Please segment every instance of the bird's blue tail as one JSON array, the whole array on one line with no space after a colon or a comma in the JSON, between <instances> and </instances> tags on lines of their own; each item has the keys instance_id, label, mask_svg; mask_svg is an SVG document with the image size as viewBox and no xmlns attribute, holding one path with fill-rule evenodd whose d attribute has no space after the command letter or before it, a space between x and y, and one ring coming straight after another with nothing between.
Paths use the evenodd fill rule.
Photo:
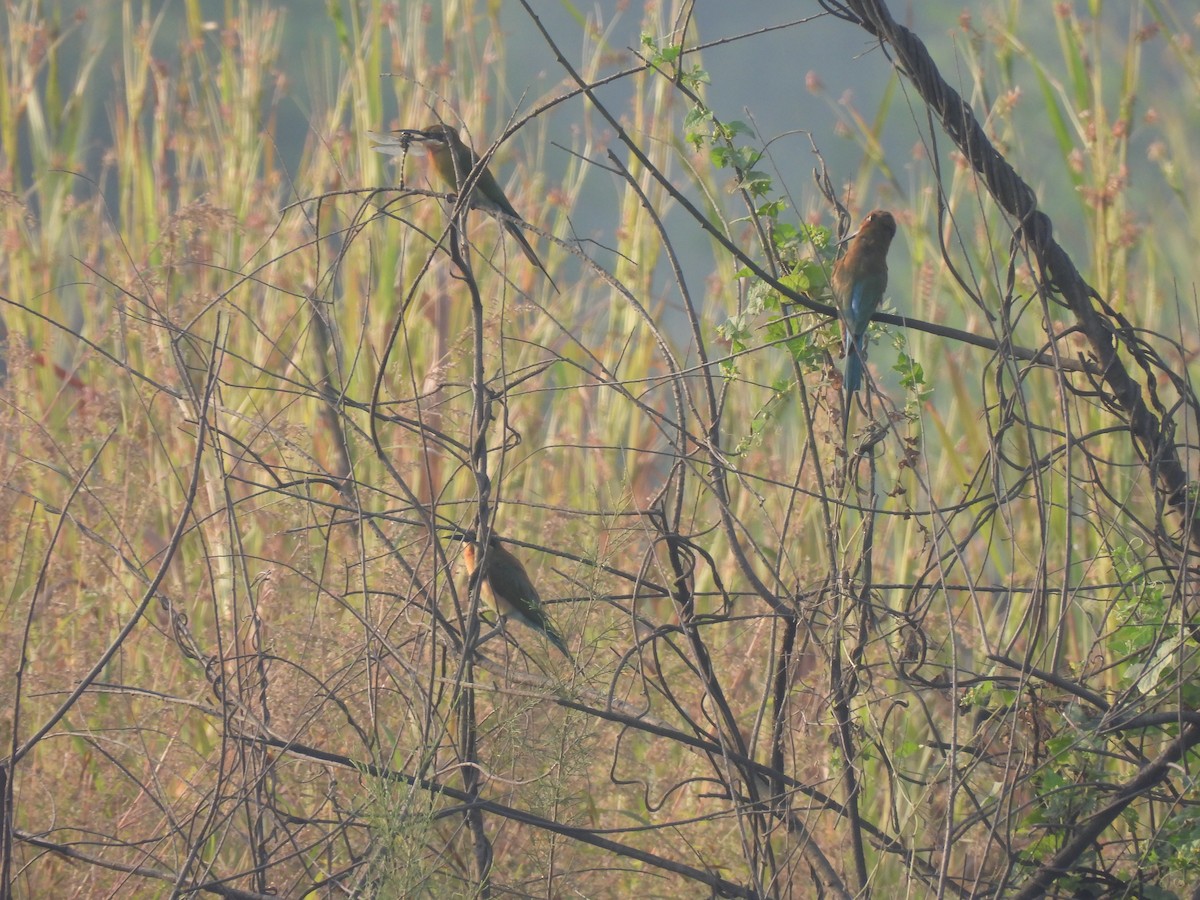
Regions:
<instances>
[{"instance_id":1,"label":"bird's blue tail","mask_svg":"<svg viewBox=\"0 0 1200 900\"><path fill-rule=\"evenodd\" d=\"M859 390L862 380L862 359L857 341L848 340L846 350L846 363L844 377L844 385L848 397Z\"/></svg>"},{"instance_id":2,"label":"bird's blue tail","mask_svg":"<svg viewBox=\"0 0 1200 900\"><path fill-rule=\"evenodd\" d=\"M565 656L573 662L573 658L563 638L548 624L542 630L547 639Z\"/></svg>"}]
</instances>

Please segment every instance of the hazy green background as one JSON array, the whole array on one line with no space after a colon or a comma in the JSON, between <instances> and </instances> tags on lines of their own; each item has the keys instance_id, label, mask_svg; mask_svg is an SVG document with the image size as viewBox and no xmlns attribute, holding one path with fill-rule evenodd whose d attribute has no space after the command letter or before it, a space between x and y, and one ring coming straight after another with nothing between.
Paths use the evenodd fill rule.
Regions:
<instances>
[{"instance_id":1,"label":"hazy green background","mask_svg":"<svg viewBox=\"0 0 1200 900\"><path fill-rule=\"evenodd\" d=\"M825 156L836 184L850 183L864 161L859 144L838 136L838 124L848 122L850 106L870 118L897 85L885 54L857 29L821 12L815 3L771 2L701 2L692 29L707 42L724 42L703 52L703 66L712 76L707 98L718 117L750 122L770 145L780 180L802 213L824 214L812 189L813 158L807 132ZM280 157L294 174L310 132L312 103L326 104L342 65L330 10L349 16L351 6L301 0L276 6L286 12L284 50L279 69L286 78L285 98L278 108ZM964 17L982 28L986 22L1010 22L1031 54L1052 68L1063 64L1050 3L975 2L965 3L892 4L894 14L917 30L945 73L962 72L961 92L976 105L996 99L974 89L961 56ZM122 16L150 14L158 22L154 54L170 67L182 32L183 0L164 3L45 3L41 8L68 28L78 14L86 19L66 40L81 61L97 55L94 98L115 89ZM1063 155L1056 150L1034 73L1023 60L1010 54L1005 76L1022 89L1005 152L1049 208L1073 205ZM506 45L508 95L492 98L495 120L481 139L490 140L526 94L523 111L553 91L557 71L550 51L517 2L496 3ZM902 87L887 101L893 108L879 136L895 180L876 184L876 196L858 201L864 206L887 205L916 185L924 159L914 160L922 114ZM1143 57L1137 121L1151 108L1167 109L1186 133L1176 136L1178 143L1200 142L1200 115L1189 85L1164 61L1171 51L1160 36ZM1158 134L1137 126L1131 146L1131 195L1156 215L1190 216L1144 155ZM591 4L537 2L536 9L546 27L568 54L583 44L582 18L592 16ZM574 218L579 235L597 234L615 220L614 195L593 180ZM618 4L607 2L597 6L609 27L608 44L616 52L638 47L642 23L638 7L617 15ZM1148 21L1141 4L1110 3L1097 5L1103 25L1116 37ZM110 103L93 108L87 155L91 175L112 140L107 125ZM550 139L569 145L570 130L578 125L581 101L573 100L552 110L547 117ZM1086 255L1088 247L1080 218L1057 216L1057 236L1072 253ZM196 5L214 26L210 39L218 43L220 23L236 4L202 0ZM567 164L563 152L552 149L543 157L550 185ZM600 91L618 109L628 102L626 80ZM798 16L813 17L803 25L755 35L751 42L730 39L797 21ZM702 266L708 255L682 247L685 260ZM811 73L819 77L825 92L815 96L805 85ZM1186 252L1189 232L1185 224L1171 253ZM903 250L894 254L893 268L902 272L907 258ZM395 5L401 16L413 4L402 0ZM28 155L22 154L26 184L30 175ZM1114 78L1107 86L1115 97L1120 86Z\"/></svg>"}]
</instances>

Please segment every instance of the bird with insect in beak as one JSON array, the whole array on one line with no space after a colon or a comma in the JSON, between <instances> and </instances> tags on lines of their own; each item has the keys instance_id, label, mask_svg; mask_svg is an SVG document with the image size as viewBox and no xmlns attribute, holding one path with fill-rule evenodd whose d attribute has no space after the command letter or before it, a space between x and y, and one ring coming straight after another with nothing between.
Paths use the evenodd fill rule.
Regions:
<instances>
[{"instance_id":1,"label":"bird with insect in beak","mask_svg":"<svg viewBox=\"0 0 1200 900\"><path fill-rule=\"evenodd\" d=\"M402 156L412 145L420 148L429 156L438 175L456 195L463 184L474 184L468 203L470 208L501 214L502 225L516 241L529 261L543 272L557 292L557 287L533 249L519 224L524 222L505 195L498 182L486 166L482 166L480 157L461 138L455 128L443 123L436 123L422 129L404 129L389 133L368 132L369 136L377 143L376 151L393 156Z\"/></svg>"},{"instance_id":2,"label":"bird with insect in beak","mask_svg":"<svg viewBox=\"0 0 1200 900\"><path fill-rule=\"evenodd\" d=\"M479 577L479 564L485 565L482 594L501 617L501 628L505 619L511 618L532 629L541 633L578 669L576 664L563 639L547 618L540 596L521 562L492 538L485 554L478 542L464 542L464 558L472 588Z\"/></svg>"},{"instance_id":3,"label":"bird with insect in beak","mask_svg":"<svg viewBox=\"0 0 1200 900\"><path fill-rule=\"evenodd\" d=\"M846 358L844 378L847 427L851 400L861 385L866 356L866 332L872 317L880 306L888 278L886 256L897 229L893 215L885 210L875 210L868 214L854 236L850 248L835 265L831 277L833 295L840 312L844 354Z\"/></svg>"}]
</instances>

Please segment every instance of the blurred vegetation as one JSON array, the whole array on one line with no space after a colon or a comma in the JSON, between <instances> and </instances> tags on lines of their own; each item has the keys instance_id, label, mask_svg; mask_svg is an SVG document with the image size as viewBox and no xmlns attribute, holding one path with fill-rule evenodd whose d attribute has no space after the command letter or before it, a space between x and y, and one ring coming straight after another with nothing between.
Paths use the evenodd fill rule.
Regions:
<instances>
[{"instance_id":1,"label":"blurred vegetation","mask_svg":"<svg viewBox=\"0 0 1200 900\"><path fill-rule=\"evenodd\" d=\"M310 130L294 174L281 165L279 110L289 96L282 5L231 3L216 28L187 0L182 34L165 46L149 4L123 3L118 83L100 85L94 57L63 58L84 18L57 18L34 0L16 0L5 12L0 66L0 585L3 586L3 877L15 896L860 896L897 886L912 895L1009 896L1117 797L1129 802L1086 850L1056 871L1051 896L1186 897L1199 876L1195 562L1188 556L1188 511L1195 509L1197 408L1190 373L1199 344L1191 202L1200 58L1186 4L1134 3L1127 31L1115 31L1098 4L993 3L954 26L955 79L997 149L1037 185L1043 210L1074 237L1076 261L1190 474L1187 498L1165 497L1139 444L1108 401L1089 347L964 157L929 120L901 74L874 110L808 88L840 119L836 134L811 135L819 154L857 154L858 170L821 192L776 156L744 111L713 109L689 2L613 14L642 16L642 45L616 52L604 38L613 20L587 19L583 46L564 51L561 78L517 118L504 80L506 45L495 4L365 2L328 6L338 66L310 86ZM837 322L820 308L843 237L872 206L889 207L901 222L885 313L872 327L871 385L844 441ZM457 219L415 152L398 167L372 150L365 133L454 122L490 160L561 294L479 212ZM574 671L533 632L509 622L499 632L460 565L462 540L493 533L524 561L581 670ZM578 233L581 197L615 192L619 218ZM626 107L579 88L565 60L585 83L619 77L632 99ZM550 147L545 114L569 109L571 146ZM886 152L895 122L920 133L909 160ZM94 117L107 117L112 145L96 154ZM1053 24L1059 53L1028 29ZM570 159L552 184L548 154Z\"/></svg>"}]
</instances>

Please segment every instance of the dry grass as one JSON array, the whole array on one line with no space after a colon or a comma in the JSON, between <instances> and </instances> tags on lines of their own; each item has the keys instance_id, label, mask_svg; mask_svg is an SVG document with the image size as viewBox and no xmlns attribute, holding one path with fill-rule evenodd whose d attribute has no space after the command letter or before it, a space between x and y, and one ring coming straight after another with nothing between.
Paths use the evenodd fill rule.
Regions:
<instances>
[{"instance_id":1,"label":"dry grass","mask_svg":"<svg viewBox=\"0 0 1200 900\"><path fill-rule=\"evenodd\" d=\"M91 66L64 65L76 22L60 36L31 0L9 8L0 98L2 282L6 374L0 398L2 668L7 885L17 896L151 896L235 890L232 896L678 896L710 891L749 896L861 895L868 887L991 897L1012 890L1180 734L1193 703L1192 576L1178 526L1120 418L1073 362L1090 351L1022 251L1007 257L1012 230L965 164L942 172L941 210L927 159L903 189L879 148L897 94L870 116L843 105L844 132L866 152L850 196L892 208L902 224L889 298L912 326L879 325L869 403L843 444L836 333L828 316L779 304L786 289L824 303L831 235L781 206L758 142L704 106L697 54L654 56L658 71L594 42L574 64L592 79L625 67L631 107L614 111L576 94L575 157L556 184L545 179L545 117L530 118L491 157L515 207L556 241L529 233L562 292L557 294L488 216L468 216L469 273L450 256L449 209L412 159L403 185L364 132L445 117L464 124L481 152L512 123L504 42L487 4L364 4L329 20L341 58L309 86L311 128L296 173L284 171L276 126L284 97L281 12L252 4L212 31L189 2L179 44L164 48L160 22L125 6L118 85L104 95ZM1118 88L1087 63L1113 35L1060 10L1061 61L1028 51L1015 21L961 33L967 70L994 96L988 132L1020 169L1023 115L1045 123L1075 179L1059 217L1084 223L1092 285L1143 331L1121 346L1157 388L1190 471L1197 402L1182 374L1197 350L1195 309L1168 301L1166 272L1190 273L1188 252L1130 186L1132 108L1147 32L1127 38ZM1062 883L1184 890L1196 871L1190 746L1171 776L1142 791ZM519 624L492 636L458 560L463 536L494 531L523 559L580 664L580 673ZM1189 215L1188 127L1159 112L1152 160ZM615 189L618 219L581 242L571 230L588 195ZM1008 90L1012 57L1029 62L1044 105L1031 112ZM708 246L710 267L664 283L679 248ZM1004 343L1046 351L1048 325L1063 365L1030 365ZM112 145L98 158L89 140L99 110L111 110ZM1165 65L1194 79L1194 56L1177 42ZM962 328L996 342L971 347L925 323ZM1177 717L1112 731L1115 714ZM648 11L645 32L667 35L673 19ZM525 108L575 90L567 75ZM628 145L602 116L619 114Z\"/></svg>"}]
</instances>

